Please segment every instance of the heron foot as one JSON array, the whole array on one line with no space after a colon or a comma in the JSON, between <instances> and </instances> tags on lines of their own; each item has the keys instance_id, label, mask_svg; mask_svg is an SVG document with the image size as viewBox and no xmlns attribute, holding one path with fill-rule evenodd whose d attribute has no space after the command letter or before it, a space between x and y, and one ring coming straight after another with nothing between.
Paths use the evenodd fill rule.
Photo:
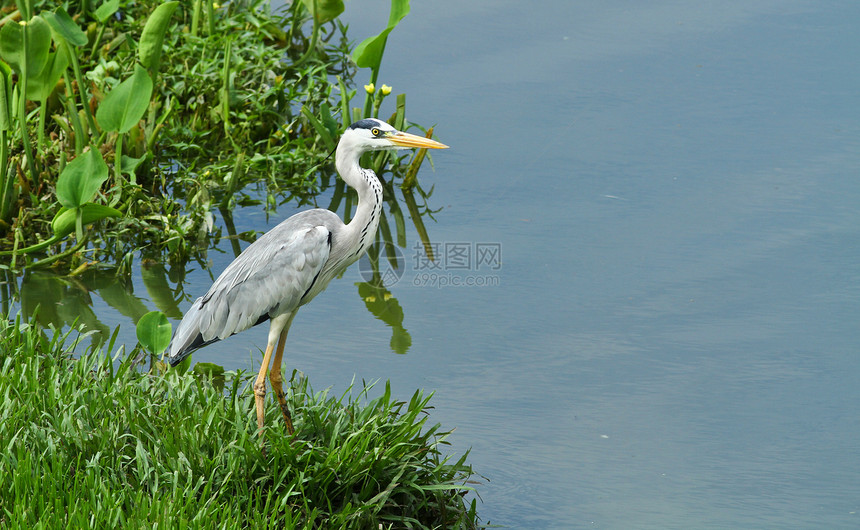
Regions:
<instances>
[{"instance_id":1,"label":"heron foot","mask_svg":"<svg viewBox=\"0 0 860 530\"><path fill-rule=\"evenodd\" d=\"M287 336L289 324L292 320L293 313L290 317L287 325L281 333L279 338L277 347L271 369L269 373L269 379L280 407L285 423L288 434L293 435L294 429L292 419L283 388L282 365L283 352Z\"/></svg>"},{"instance_id":2,"label":"heron foot","mask_svg":"<svg viewBox=\"0 0 860 530\"><path fill-rule=\"evenodd\" d=\"M290 435L294 434L294 429L291 414L286 399L284 392L280 388L276 388L275 391L285 423L287 431Z\"/></svg>"},{"instance_id":3,"label":"heron foot","mask_svg":"<svg viewBox=\"0 0 860 530\"><path fill-rule=\"evenodd\" d=\"M261 381L258 380L254 385L255 402L257 417L258 433L262 438L264 425L264 400L266 392L266 387L265 380Z\"/></svg>"},{"instance_id":4,"label":"heron foot","mask_svg":"<svg viewBox=\"0 0 860 530\"><path fill-rule=\"evenodd\" d=\"M269 374L269 378L284 419L287 431L290 435L294 434L294 429L291 415L284 391L283 390L283 382L280 367L275 364Z\"/></svg>"}]
</instances>

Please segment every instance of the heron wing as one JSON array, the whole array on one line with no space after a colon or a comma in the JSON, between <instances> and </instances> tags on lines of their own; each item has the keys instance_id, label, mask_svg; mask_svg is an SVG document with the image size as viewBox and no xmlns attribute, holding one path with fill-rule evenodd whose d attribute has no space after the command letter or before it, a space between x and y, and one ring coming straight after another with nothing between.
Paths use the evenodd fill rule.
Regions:
<instances>
[{"instance_id":1,"label":"heron wing","mask_svg":"<svg viewBox=\"0 0 860 530\"><path fill-rule=\"evenodd\" d=\"M169 361L174 364L196 349L244 330L278 315L297 310L318 280L331 250L333 218L340 222L336 215L326 210L310 210L287 219L246 248L222 273L204 296L197 299L177 327L169 351Z\"/></svg>"}]
</instances>

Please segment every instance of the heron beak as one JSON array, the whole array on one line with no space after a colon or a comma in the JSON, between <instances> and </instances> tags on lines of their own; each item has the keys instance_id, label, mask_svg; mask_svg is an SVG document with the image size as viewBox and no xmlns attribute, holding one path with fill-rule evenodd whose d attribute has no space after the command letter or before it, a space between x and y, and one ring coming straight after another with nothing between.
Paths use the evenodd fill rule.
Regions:
<instances>
[{"instance_id":1,"label":"heron beak","mask_svg":"<svg viewBox=\"0 0 860 530\"><path fill-rule=\"evenodd\" d=\"M428 138L408 133L398 131L393 133L387 139L398 146L410 148L441 149L449 148L449 146Z\"/></svg>"}]
</instances>

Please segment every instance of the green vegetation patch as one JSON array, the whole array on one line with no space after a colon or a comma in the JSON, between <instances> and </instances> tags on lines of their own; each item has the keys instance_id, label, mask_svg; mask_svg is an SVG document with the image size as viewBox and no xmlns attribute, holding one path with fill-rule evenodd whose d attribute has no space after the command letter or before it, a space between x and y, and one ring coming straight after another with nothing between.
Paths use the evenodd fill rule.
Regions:
<instances>
[{"instance_id":1,"label":"green vegetation patch","mask_svg":"<svg viewBox=\"0 0 860 530\"><path fill-rule=\"evenodd\" d=\"M340 1L305 0L274 9L268 0L238 0L217 4L200 0L122 2L115 0L100 2L22 0L0 4L0 254L3 267L15 270L49 266L68 271L87 263L119 263L135 255L182 264L207 247L213 226L212 209L264 203L268 212L295 197L308 202L334 174L327 157L341 131L360 114L351 110L352 78L356 71L344 25L336 18L344 8ZM365 98L366 111L377 113L384 94L372 91ZM375 79L384 46L384 39L371 66ZM398 0L394 5L402 15L408 12L408 0Z\"/></svg>"},{"instance_id":2,"label":"green vegetation patch","mask_svg":"<svg viewBox=\"0 0 860 530\"><path fill-rule=\"evenodd\" d=\"M388 384L380 397L370 398L367 388L337 396L311 390L304 379L293 382L289 397L298 430L292 440L286 435L274 400L268 400L264 451L253 416L253 393L242 374L229 374L225 380L171 370L165 373L140 373L130 361L118 361L93 348L76 360L67 353L80 336L55 332L51 340L32 325L0 319L0 351L4 352L0 366L0 492L0 528L140 528L477 528L476 503L464 500L472 470L463 457L452 462L441 451L449 434L426 424L429 398L418 391L407 403L394 400Z\"/></svg>"}]
</instances>

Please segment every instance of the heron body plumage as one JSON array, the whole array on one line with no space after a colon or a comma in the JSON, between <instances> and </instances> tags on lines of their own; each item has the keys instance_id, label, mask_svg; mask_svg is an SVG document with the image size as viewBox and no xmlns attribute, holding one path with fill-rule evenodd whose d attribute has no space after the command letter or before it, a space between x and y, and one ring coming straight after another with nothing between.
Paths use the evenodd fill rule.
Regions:
<instances>
[{"instance_id":1,"label":"heron body plumage","mask_svg":"<svg viewBox=\"0 0 860 530\"><path fill-rule=\"evenodd\" d=\"M266 321L270 322L266 353L255 386L258 425L262 431L263 419L262 399L265 392L265 374L276 343L277 349L269 375L287 424L288 431L292 432L292 423L281 387L281 358L287 331L298 309L324 290L331 280L360 258L374 242L381 214L383 199L382 186L374 172L359 166L360 155L367 151L415 147L430 148L446 148L442 143L398 131L386 123L375 119L365 119L351 125L342 136L336 151L335 164L342 179L358 193L358 203L354 218L346 225L333 211L314 209L298 213L283 221L246 248L224 271L202 297L196 299L176 328L167 352L167 360L174 366L195 350Z\"/></svg>"},{"instance_id":2,"label":"heron body plumage","mask_svg":"<svg viewBox=\"0 0 860 530\"><path fill-rule=\"evenodd\" d=\"M317 209L303 212L287 219L265 234L242 252L215 281L206 294L195 301L178 327L170 346L168 360L174 366L196 349L245 330L283 313L293 311L311 299L325 287L319 278L331 252L332 230L337 228L333 220L343 224L338 217L330 211Z\"/></svg>"}]
</instances>

